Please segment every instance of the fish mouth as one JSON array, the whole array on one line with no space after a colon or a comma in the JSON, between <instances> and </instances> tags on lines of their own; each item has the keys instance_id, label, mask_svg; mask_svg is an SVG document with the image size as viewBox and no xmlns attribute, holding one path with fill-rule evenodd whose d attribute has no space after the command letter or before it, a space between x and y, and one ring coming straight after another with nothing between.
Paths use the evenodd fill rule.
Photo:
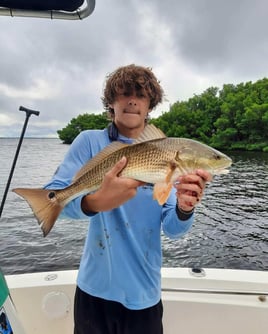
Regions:
<instances>
[{"instance_id":1,"label":"fish mouth","mask_svg":"<svg viewBox=\"0 0 268 334\"><path fill-rule=\"evenodd\" d=\"M228 157L225 158L220 160L221 161L216 161L216 164L214 159L214 161L207 162L206 167L207 165L208 170L214 175L222 175L227 174L230 172L229 168L231 167L232 163L232 159L231 159Z\"/></svg>"},{"instance_id":2,"label":"fish mouth","mask_svg":"<svg viewBox=\"0 0 268 334\"><path fill-rule=\"evenodd\" d=\"M228 160L228 163L223 166L221 166L215 169L215 175L221 175L228 174L230 170L229 169L230 165L231 167L232 161L231 159L229 162Z\"/></svg>"},{"instance_id":3,"label":"fish mouth","mask_svg":"<svg viewBox=\"0 0 268 334\"><path fill-rule=\"evenodd\" d=\"M215 175L225 175L229 173L230 171L230 170L226 168L221 168L223 169L218 169L215 173Z\"/></svg>"}]
</instances>

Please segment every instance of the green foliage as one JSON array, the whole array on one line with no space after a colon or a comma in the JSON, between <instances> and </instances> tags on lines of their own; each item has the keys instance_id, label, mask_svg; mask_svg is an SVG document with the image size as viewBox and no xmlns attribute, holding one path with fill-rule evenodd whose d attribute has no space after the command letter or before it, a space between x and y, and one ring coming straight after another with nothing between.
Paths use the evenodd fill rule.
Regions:
<instances>
[{"instance_id":1,"label":"green foliage","mask_svg":"<svg viewBox=\"0 0 268 334\"><path fill-rule=\"evenodd\" d=\"M268 152L268 79L264 78L253 83L251 82L241 83L237 85L229 84L223 85L222 89L212 86L199 95L195 95L186 101L178 101L171 105L169 111L150 121L161 129L168 137L183 137L195 139L202 142L219 149L244 150L256 150ZM67 143L71 143L76 136L83 130L90 129L101 129L107 126L109 122L106 116L106 112L101 115L89 114L80 115L76 118L73 118L67 126L58 132L60 139Z\"/></svg>"},{"instance_id":2,"label":"green foliage","mask_svg":"<svg viewBox=\"0 0 268 334\"><path fill-rule=\"evenodd\" d=\"M214 130L213 124L216 120L220 112L219 100L217 96L218 92L218 88L212 87L200 95L195 95L186 102L177 102L171 106L170 111L165 113L156 119L152 119L151 122L160 128L167 136L178 137L185 137L200 140L208 144Z\"/></svg>"},{"instance_id":3,"label":"green foliage","mask_svg":"<svg viewBox=\"0 0 268 334\"><path fill-rule=\"evenodd\" d=\"M87 114L80 115L76 118L73 118L67 126L61 130L56 131L58 132L59 137L64 143L69 144L70 144L81 131L91 129L102 129L106 127L108 125L109 121L107 118L106 112L102 113L104 114Z\"/></svg>"},{"instance_id":4,"label":"green foliage","mask_svg":"<svg viewBox=\"0 0 268 334\"><path fill-rule=\"evenodd\" d=\"M191 98L187 101L177 102L170 107L170 110L151 122L163 130L168 136L177 137L186 137L198 140L219 149L244 150L256 150L268 152L268 79L265 78L254 83L249 82L236 85L230 84L223 85L221 90L214 87L209 88L204 92Z\"/></svg>"}]
</instances>

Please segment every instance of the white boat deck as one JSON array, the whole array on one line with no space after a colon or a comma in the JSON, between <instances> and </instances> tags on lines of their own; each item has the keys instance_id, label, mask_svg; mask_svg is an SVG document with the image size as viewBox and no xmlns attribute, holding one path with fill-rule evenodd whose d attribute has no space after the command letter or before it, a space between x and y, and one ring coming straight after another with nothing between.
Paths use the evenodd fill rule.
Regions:
<instances>
[{"instance_id":1,"label":"white boat deck","mask_svg":"<svg viewBox=\"0 0 268 334\"><path fill-rule=\"evenodd\" d=\"M216 334L268 334L268 272L261 272L241 270L204 269L204 277L201 272L194 276L191 270L184 268L163 268L162 273L162 297L164 305L164 334L185 333ZM73 300L77 270L6 276L11 295L27 334L71 334L73 330Z\"/></svg>"}]
</instances>

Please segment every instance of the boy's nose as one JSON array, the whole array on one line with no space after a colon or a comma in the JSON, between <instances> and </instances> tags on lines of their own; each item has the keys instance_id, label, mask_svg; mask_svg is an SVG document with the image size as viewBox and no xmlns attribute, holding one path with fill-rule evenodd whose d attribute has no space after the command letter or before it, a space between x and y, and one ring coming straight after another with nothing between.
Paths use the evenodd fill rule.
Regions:
<instances>
[{"instance_id":1,"label":"boy's nose","mask_svg":"<svg viewBox=\"0 0 268 334\"><path fill-rule=\"evenodd\" d=\"M130 105L133 106L131 105L136 106L136 102L134 97L131 97L128 102L128 105Z\"/></svg>"}]
</instances>

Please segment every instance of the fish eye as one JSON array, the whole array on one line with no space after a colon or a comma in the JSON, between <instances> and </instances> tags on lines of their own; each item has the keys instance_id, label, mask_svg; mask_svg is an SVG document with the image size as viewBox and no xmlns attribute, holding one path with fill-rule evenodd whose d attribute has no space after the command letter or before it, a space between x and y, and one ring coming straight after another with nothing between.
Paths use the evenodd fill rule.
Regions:
<instances>
[{"instance_id":1,"label":"fish eye","mask_svg":"<svg viewBox=\"0 0 268 334\"><path fill-rule=\"evenodd\" d=\"M221 156L219 154L215 154L214 156L215 160L221 160Z\"/></svg>"}]
</instances>

